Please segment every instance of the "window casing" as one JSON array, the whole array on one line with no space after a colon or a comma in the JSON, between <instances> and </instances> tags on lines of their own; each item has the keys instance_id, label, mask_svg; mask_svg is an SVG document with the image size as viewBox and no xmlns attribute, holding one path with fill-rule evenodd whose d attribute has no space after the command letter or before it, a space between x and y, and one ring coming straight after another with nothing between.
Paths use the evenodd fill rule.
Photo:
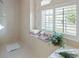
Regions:
<instances>
[{"instance_id":1,"label":"window casing","mask_svg":"<svg viewBox=\"0 0 79 59\"><path fill-rule=\"evenodd\" d=\"M42 27L41 25L42 29L43 30L48 31L52 31L61 32L66 34L73 35L75 36L76 34L76 5L72 5L68 6L56 8L53 10L54 9L42 10L41 15L41 21ZM50 17L51 17L51 18L50 19Z\"/></svg>"}]
</instances>

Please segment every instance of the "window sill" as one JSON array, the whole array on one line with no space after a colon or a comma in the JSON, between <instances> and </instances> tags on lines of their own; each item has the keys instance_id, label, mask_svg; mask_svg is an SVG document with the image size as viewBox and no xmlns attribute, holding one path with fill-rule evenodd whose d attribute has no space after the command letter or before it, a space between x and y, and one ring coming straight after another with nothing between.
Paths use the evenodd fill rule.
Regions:
<instances>
[{"instance_id":1,"label":"window sill","mask_svg":"<svg viewBox=\"0 0 79 59\"><path fill-rule=\"evenodd\" d=\"M79 40L77 40L76 36L67 34L64 34L64 39L73 40L71 41L79 42ZM29 34L33 37L35 37L40 39L44 41L48 41L46 40L44 39L48 37L41 36L41 37L36 34L37 35ZM51 34L50 31L49 33Z\"/></svg>"},{"instance_id":2,"label":"window sill","mask_svg":"<svg viewBox=\"0 0 79 59\"><path fill-rule=\"evenodd\" d=\"M71 41L79 42L79 40L77 40L77 37L73 35L64 34L64 39L73 40Z\"/></svg>"}]
</instances>

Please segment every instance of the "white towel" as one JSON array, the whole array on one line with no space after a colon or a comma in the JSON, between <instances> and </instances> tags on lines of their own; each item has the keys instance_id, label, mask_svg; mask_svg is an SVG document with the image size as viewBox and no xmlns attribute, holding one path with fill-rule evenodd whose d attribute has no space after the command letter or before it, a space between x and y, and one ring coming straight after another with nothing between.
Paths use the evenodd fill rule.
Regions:
<instances>
[{"instance_id":1,"label":"white towel","mask_svg":"<svg viewBox=\"0 0 79 59\"><path fill-rule=\"evenodd\" d=\"M6 45L7 52L10 52L15 51L15 50L20 48L20 45L17 43L12 43L14 44L10 44Z\"/></svg>"}]
</instances>

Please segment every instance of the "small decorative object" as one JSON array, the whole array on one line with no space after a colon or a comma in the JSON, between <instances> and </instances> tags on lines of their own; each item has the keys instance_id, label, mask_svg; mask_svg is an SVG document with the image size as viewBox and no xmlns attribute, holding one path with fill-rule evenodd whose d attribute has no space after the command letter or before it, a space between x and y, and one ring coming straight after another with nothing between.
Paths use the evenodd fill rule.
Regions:
<instances>
[{"instance_id":1,"label":"small decorative object","mask_svg":"<svg viewBox=\"0 0 79 59\"><path fill-rule=\"evenodd\" d=\"M56 46L63 46L64 45L63 40L63 34L62 33L54 32L53 37L52 35L49 39L49 41L52 41L50 42Z\"/></svg>"},{"instance_id":2,"label":"small decorative object","mask_svg":"<svg viewBox=\"0 0 79 59\"><path fill-rule=\"evenodd\" d=\"M66 58L76 58L77 56L78 55L66 52L62 52L58 53L63 57Z\"/></svg>"}]
</instances>

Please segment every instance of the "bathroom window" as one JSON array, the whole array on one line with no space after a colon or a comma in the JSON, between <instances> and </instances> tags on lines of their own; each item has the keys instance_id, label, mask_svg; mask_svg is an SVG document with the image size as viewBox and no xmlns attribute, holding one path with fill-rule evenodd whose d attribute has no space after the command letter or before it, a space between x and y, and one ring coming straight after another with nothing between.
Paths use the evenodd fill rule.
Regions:
<instances>
[{"instance_id":1,"label":"bathroom window","mask_svg":"<svg viewBox=\"0 0 79 59\"><path fill-rule=\"evenodd\" d=\"M41 13L41 21L42 27L41 25L42 29L42 30L49 31L53 31L53 9L49 9L47 10L43 10Z\"/></svg>"},{"instance_id":2,"label":"bathroom window","mask_svg":"<svg viewBox=\"0 0 79 59\"><path fill-rule=\"evenodd\" d=\"M75 35L76 35L76 5L70 5L72 6L67 6L59 8L56 8L55 11L55 31L62 32L66 34Z\"/></svg>"},{"instance_id":3,"label":"bathroom window","mask_svg":"<svg viewBox=\"0 0 79 59\"><path fill-rule=\"evenodd\" d=\"M72 5L68 6L56 8L53 10L54 9L42 10L41 13L41 21L42 27L41 25L42 30L49 31L53 31L60 32L65 34L72 35L76 36L76 5Z\"/></svg>"}]
</instances>

